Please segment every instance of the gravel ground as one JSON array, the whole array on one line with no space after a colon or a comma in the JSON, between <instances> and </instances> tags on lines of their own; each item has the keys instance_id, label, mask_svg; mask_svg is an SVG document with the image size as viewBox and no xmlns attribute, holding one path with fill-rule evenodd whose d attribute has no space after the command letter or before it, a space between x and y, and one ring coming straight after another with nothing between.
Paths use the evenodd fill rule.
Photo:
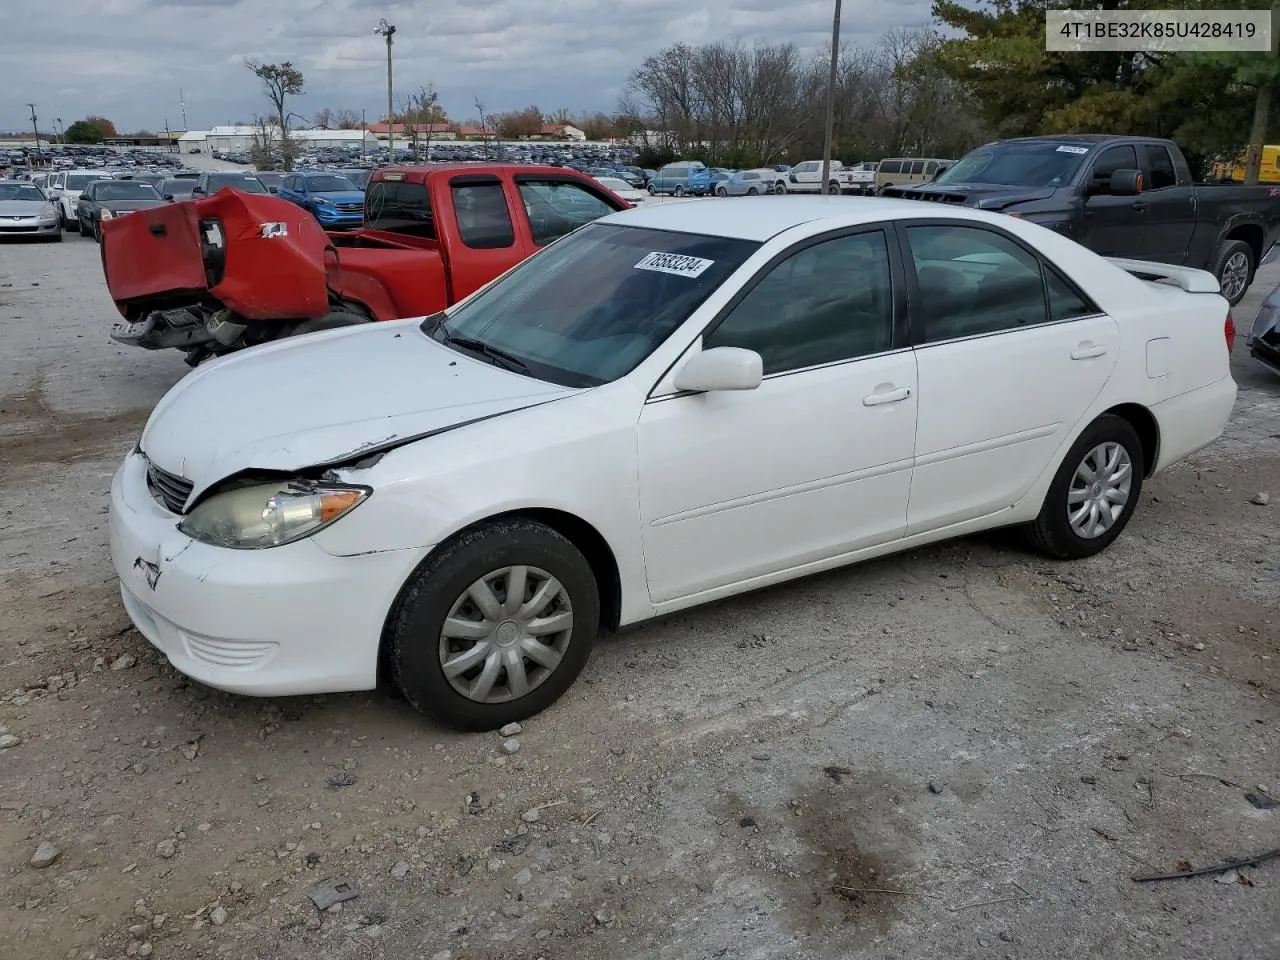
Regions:
<instances>
[{"instance_id":1,"label":"gravel ground","mask_svg":"<svg viewBox=\"0 0 1280 960\"><path fill-rule=\"evenodd\" d=\"M1240 399L1226 438L1145 487L1136 520L1109 553L1078 564L1047 563L1002 534L965 540L798 582L653 623L601 643L579 684L555 707L508 738L443 732L383 693L263 701L231 697L188 683L151 650L124 617L104 542L108 479L155 402L186 370L178 355L117 347L106 336L114 316L92 240L69 236L63 244L0 246L0 518L0 936L6 957L110 959L121 957L484 960L491 958L1100 958L1280 957L1280 860L1219 877L1136 884L1131 875L1213 864L1280 847L1280 781L1280 523L1280 381L1236 349ZM327 883L357 895L322 914L308 896ZM1280 268L1268 268L1237 315L1245 325Z\"/></svg>"}]
</instances>

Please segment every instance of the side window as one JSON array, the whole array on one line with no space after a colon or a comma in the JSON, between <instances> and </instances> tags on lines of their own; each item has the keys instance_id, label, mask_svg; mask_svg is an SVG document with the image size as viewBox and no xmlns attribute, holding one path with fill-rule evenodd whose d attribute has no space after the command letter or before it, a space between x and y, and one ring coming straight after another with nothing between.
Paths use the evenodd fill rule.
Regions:
<instances>
[{"instance_id":1,"label":"side window","mask_svg":"<svg viewBox=\"0 0 1280 960\"><path fill-rule=\"evenodd\" d=\"M365 212L365 226L370 229L399 232L412 236L431 239L435 239L434 214L429 193L425 184L400 181L379 180L371 182L366 193Z\"/></svg>"},{"instance_id":2,"label":"side window","mask_svg":"<svg viewBox=\"0 0 1280 960\"><path fill-rule=\"evenodd\" d=\"M883 160L879 166L878 172L885 174L898 174L901 170L901 161L897 160Z\"/></svg>"},{"instance_id":3,"label":"side window","mask_svg":"<svg viewBox=\"0 0 1280 960\"><path fill-rule=\"evenodd\" d=\"M478 184L460 184L451 186L453 203L461 237L465 245L474 249L494 249L510 247L516 241L503 187L499 182Z\"/></svg>"},{"instance_id":4,"label":"side window","mask_svg":"<svg viewBox=\"0 0 1280 960\"><path fill-rule=\"evenodd\" d=\"M1162 145L1154 144L1144 144L1143 150L1150 172L1150 180L1149 189L1157 189L1177 185L1177 176L1173 161L1168 149Z\"/></svg>"},{"instance_id":5,"label":"side window","mask_svg":"<svg viewBox=\"0 0 1280 960\"><path fill-rule=\"evenodd\" d=\"M1045 289L1038 259L1010 240L995 232L972 227L920 226L906 229L920 290L914 312L923 322L925 343L999 332L1047 321Z\"/></svg>"},{"instance_id":6,"label":"side window","mask_svg":"<svg viewBox=\"0 0 1280 960\"><path fill-rule=\"evenodd\" d=\"M1080 294L1052 267L1044 266L1050 321L1063 321L1098 314L1099 309Z\"/></svg>"},{"instance_id":7,"label":"side window","mask_svg":"<svg viewBox=\"0 0 1280 960\"><path fill-rule=\"evenodd\" d=\"M921 175L924 171L924 165L923 161L915 161L911 163L910 175Z\"/></svg>"},{"instance_id":8,"label":"side window","mask_svg":"<svg viewBox=\"0 0 1280 960\"><path fill-rule=\"evenodd\" d=\"M924 172L926 175L931 176L936 172L938 165L937 161L928 161L925 165Z\"/></svg>"},{"instance_id":9,"label":"side window","mask_svg":"<svg viewBox=\"0 0 1280 960\"><path fill-rule=\"evenodd\" d=\"M776 265L704 340L704 347L733 346L754 350L762 356L764 374L780 373L881 352L892 347L893 323L889 260L884 232L876 231L829 240L804 248Z\"/></svg>"},{"instance_id":10,"label":"side window","mask_svg":"<svg viewBox=\"0 0 1280 960\"><path fill-rule=\"evenodd\" d=\"M1101 153L1095 161L1091 175L1095 193L1109 194L1111 176L1114 171L1124 169L1138 169L1136 153L1132 145L1118 145L1107 149Z\"/></svg>"},{"instance_id":11,"label":"side window","mask_svg":"<svg viewBox=\"0 0 1280 960\"><path fill-rule=\"evenodd\" d=\"M529 220L534 242L540 246L544 246L585 224L615 212L614 208L578 184L568 182L546 181L520 182L519 188Z\"/></svg>"}]
</instances>

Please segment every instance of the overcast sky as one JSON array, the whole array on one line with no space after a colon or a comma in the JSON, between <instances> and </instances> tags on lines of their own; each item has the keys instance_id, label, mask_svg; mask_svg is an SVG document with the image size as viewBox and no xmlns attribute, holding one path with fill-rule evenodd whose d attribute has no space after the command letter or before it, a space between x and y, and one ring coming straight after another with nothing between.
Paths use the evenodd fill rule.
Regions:
<instances>
[{"instance_id":1,"label":"overcast sky","mask_svg":"<svg viewBox=\"0 0 1280 960\"><path fill-rule=\"evenodd\" d=\"M273 62L290 60L305 73L306 91L291 108L309 118L321 107L366 109L370 123L386 108L385 44L374 31L381 16L395 24L395 81L398 92L434 83L444 107L455 120L476 116L475 96L493 113L535 104L545 112L613 110L630 72L648 55L680 40L693 44L720 39L792 41L809 51L828 42L834 0L344 0L1 0L0 15L0 130L30 129L27 102L35 102L43 131L56 116L66 124L92 113L107 116L122 130L182 128L181 89L191 130L252 117L267 108L259 83L242 65L246 56ZM929 17L929 0L845 0L841 39L869 45L889 27L922 25Z\"/></svg>"}]
</instances>

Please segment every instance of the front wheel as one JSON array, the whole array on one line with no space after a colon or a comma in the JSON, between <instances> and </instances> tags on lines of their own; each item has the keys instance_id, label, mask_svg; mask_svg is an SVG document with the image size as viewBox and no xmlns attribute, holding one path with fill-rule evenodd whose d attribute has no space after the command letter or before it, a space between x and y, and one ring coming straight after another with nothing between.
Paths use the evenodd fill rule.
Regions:
<instances>
[{"instance_id":1,"label":"front wheel","mask_svg":"<svg viewBox=\"0 0 1280 960\"><path fill-rule=\"evenodd\" d=\"M775 184L773 193L776 195L785 195L787 192L787 187L785 181L780 181Z\"/></svg>"},{"instance_id":2,"label":"front wheel","mask_svg":"<svg viewBox=\"0 0 1280 960\"><path fill-rule=\"evenodd\" d=\"M1255 267L1252 247L1241 241L1227 241L1222 246L1209 269L1218 279L1222 295L1233 307L1242 299L1252 283Z\"/></svg>"},{"instance_id":3,"label":"front wheel","mask_svg":"<svg viewBox=\"0 0 1280 960\"><path fill-rule=\"evenodd\" d=\"M357 313L346 310L337 309L332 311L324 317L300 321L289 330L286 336L295 336L335 329L370 322L369 318Z\"/></svg>"},{"instance_id":4,"label":"front wheel","mask_svg":"<svg viewBox=\"0 0 1280 960\"><path fill-rule=\"evenodd\" d=\"M92 232L87 229L82 218L77 217L77 231L80 236L89 236Z\"/></svg>"},{"instance_id":5,"label":"front wheel","mask_svg":"<svg viewBox=\"0 0 1280 960\"><path fill-rule=\"evenodd\" d=\"M648 194L652 197L656 196L658 192L656 188L650 183L647 187Z\"/></svg>"},{"instance_id":6,"label":"front wheel","mask_svg":"<svg viewBox=\"0 0 1280 960\"><path fill-rule=\"evenodd\" d=\"M543 711L565 693L583 669L599 628L600 596L593 570L580 551L563 535L539 523L519 518L485 523L457 537L430 556L406 584L388 623L388 659L394 682L411 705L436 721L462 731L491 730Z\"/></svg>"},{"instance_id":7,"label":"front wheel","mask_svg":"<svg viewBox=\"0 0 1280 960\"><path fill-rule=\"evenodd\" d=\"M101 222L95 220L92 231L94 239L97 243L101 244L102 241Z\"/></svg>"},{"instance_id":8,"label":"front wheel","mask_svg":"<svg viewBox=\"0 0 1280 960\"><path fill-rule=\"evenodd\" d=\"M1129 422L1115 415L1105 414L1088 426L1068 452L1050 486L1038 517L1027 529L1028 538L1037 549L1058 559L1078 559L1098 554L1117 538L1131 518L1140 496L1145 469L1144 453L1137 433Z\"/></svg>"}]
</instances>

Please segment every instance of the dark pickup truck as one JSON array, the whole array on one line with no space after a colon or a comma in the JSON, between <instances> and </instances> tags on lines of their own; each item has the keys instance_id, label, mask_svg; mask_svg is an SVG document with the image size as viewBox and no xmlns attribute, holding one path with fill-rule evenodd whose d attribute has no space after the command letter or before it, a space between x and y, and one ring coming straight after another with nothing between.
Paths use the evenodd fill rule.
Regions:
<instances>
[{"instance_id":1,"label":"dark pickup truck","mask_svg":"<svg viewBox=\"0 0 1280 960\"><path fill-rule=\"evenodd\" d=\"M929 184L883 189L882 196L961 204L1005 213L1036 222L1073 239L1101 255L1158 262L1207 270L1217 276L1223 295L1234 305L1245 295L1257 268L1280 235L1280 186L1195 183L1181 150L1170 140L1102 135L1064 135L1013 139L989 143L966 154Z\"/></svg>"}]
</instances>

